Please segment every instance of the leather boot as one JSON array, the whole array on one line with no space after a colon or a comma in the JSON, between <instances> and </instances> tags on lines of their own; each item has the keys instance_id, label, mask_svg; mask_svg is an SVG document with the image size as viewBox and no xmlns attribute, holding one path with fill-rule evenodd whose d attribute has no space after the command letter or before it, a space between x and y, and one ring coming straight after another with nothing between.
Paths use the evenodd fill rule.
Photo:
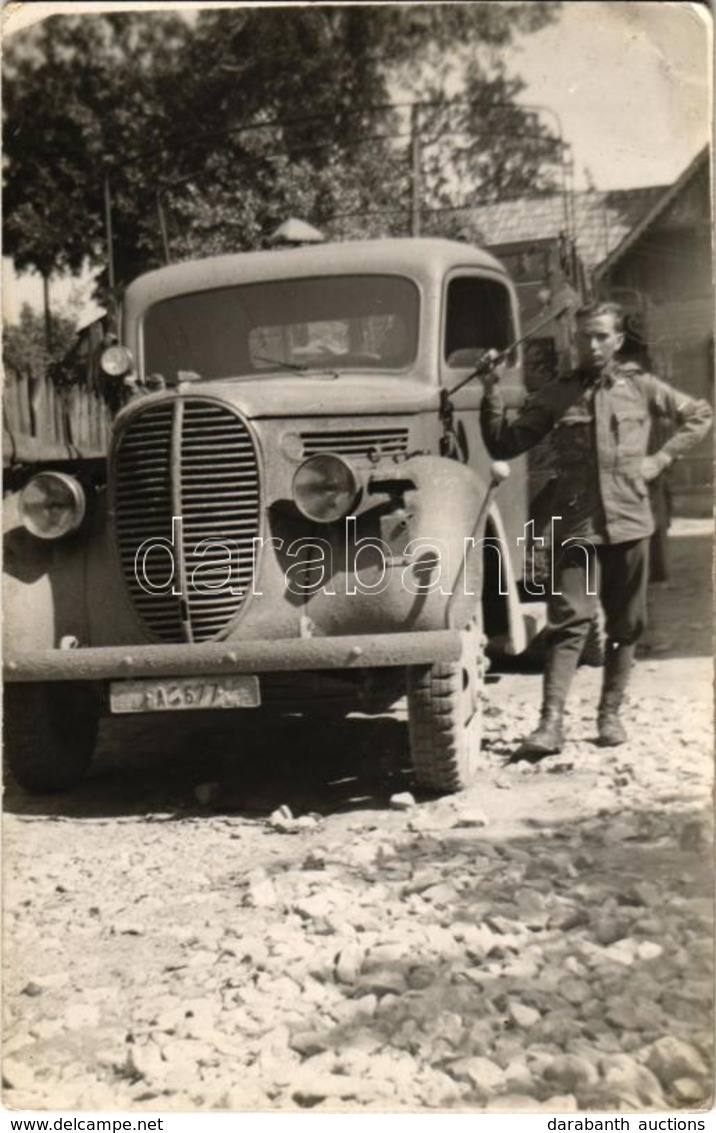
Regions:
<instances>
[{"instance_id":1,"label":"leather boot","mask_svg":"<svg viewBox=\"0 0 716 1133\"><path fill-rule=\"evenodd\" d=\"M579 651L553 647L548 654L544 678L542 706L540 720L537 728L525 738L516 753L516 758L525 757L537 758L561 752L564 744L563 722L564 710L570 685L579 660Z\"/></svg>"},{"instance_id":2,"label":"leather boot","mask_svg":"<svg viewBox=\"0 0 716 1133\"><path fill-rule=\"evenodd\" d=\"M550 700L546 699L542 707L539 724L536 729L523 740L517 752L517 757L524 756L540 757L560 753L564 745L563 719L564 709L564 700L554 699Z\"/></svg>"},{"instance_id":3,"label":"leather boot","mask_svg":"<svg viewBox=\"0 0 716 1133\"><path fill-rule=\"evenodd\" d=\"M617 746L626 742L628 737L618 714L624 698L635 653L635 646L609 641L606 646L602 692L598 710L598 745L603 746Z\"/></svg>"}]
</instances>

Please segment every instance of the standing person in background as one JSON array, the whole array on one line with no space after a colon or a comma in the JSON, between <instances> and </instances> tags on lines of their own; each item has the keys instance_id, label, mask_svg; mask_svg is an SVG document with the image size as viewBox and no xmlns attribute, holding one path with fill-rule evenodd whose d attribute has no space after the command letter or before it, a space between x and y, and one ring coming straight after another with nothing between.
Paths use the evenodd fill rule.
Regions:
<instances>
[{"instance_id":1,"label":"standing person in background","mask_svg":"<svg viewBox=\"0 0 716 1133\"><path fill-rule=\"evenodd\" d=\"M605 612L607 637L602 690L598 711L598 742L605 747L623 743L627 737L618 714L625 694L637 642L645 628L650 536L655 531L647 484L705 435L711 421L711 407L704 401L692 399L651 374L630 366L628 375L616 357L624 341L622 311L616 304L595 302L577 311L578 369L545 385L531 396L514 418L509 421L497 388L499 373L496 367L481 375L484 391L481 407L481 426L485 443L492 457L505 460L527 451L552 431L557 478L554 502L556 568L549 602L548 641L541 716L538 727L525 739L516 755L537 758L561 751L564 743L563 720L566 701L590 625L600 599ZM672 421L676 430L657 452L646 455L653 416Z\"/></svg>"}]
</instances>

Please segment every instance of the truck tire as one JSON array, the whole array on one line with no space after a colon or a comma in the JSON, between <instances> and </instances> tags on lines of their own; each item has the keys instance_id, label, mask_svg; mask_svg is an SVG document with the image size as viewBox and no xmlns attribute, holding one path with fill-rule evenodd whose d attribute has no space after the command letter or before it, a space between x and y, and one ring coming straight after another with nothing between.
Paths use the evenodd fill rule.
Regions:
<instances>
[{"instance_id":1,"label":"truck tire","mask_svg":"<svg viewBox=\"0 0 716 1133\"><path fill-rule=\"evenodd\" d=\"M408 720L411 757L417 785L439 793L452 793L468 787L478 769L483 720L483 686L484 664L481 637L466 632L462 659L453 663L435 663L430 666L409 667L407 684Z\"/></svg>"},{"instance_id":2,"label":"truck tire","mask_svg":"<svg viewBox=\"0 0 716 1133\"><path fill-rule=\"evenodd\" d=\"M97 706L89 691L60 683L7 685L5 691L5 749L7 765L15 781L29 793L55 793L70 789L83 779L91 762L98 730L99 714Z\"/></svg>"}]
</instances>

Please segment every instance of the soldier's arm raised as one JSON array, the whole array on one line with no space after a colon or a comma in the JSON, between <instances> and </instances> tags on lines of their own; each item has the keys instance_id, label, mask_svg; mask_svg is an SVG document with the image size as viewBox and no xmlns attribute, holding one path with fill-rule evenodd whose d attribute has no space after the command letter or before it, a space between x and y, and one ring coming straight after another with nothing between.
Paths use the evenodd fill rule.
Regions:
<instances>
[{"instance_id":1,"label":"soldier's arm raised","mask_svg":"<svg viewBox=\"0 0 716 1133\"><path fill-rule=\"evenodd\" d=\"M516 411L514 418L510 421L498 385L500 372L493 371L480 377L484 390L480 408L480 420L483 438L489 453L494 459L509 459L519 455L536 445L552 428L558 416L552 389L557 383L550 383L543 389L529 396L523 406Z\"/></svg>"}]
</instances>

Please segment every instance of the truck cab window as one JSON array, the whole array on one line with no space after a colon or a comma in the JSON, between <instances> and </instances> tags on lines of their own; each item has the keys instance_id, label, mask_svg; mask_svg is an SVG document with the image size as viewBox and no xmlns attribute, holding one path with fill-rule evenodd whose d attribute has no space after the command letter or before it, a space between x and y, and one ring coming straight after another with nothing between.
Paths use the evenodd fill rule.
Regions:
<instances>
[{"instance_id":1,"label":"truck cab window","mask_svg":"<svg viewBox=\"0 0 716 1133\"><path fill-rule=\"evenodd\" d=\"M488 349L504 350L514 340L515 335L509 291L504 285L494 280L476 277L459 277L451 280L448 286L444 349L444 357L448 365L456 368L474 365Z\"/></svg>"},{"instance_id":2,"label":"truck cab window","mask_svg":"<svg viewBox=\"0 0 716 1133\"><path fill-rule=\"evenodd\" d=\"M275 371L277 366L317 369L324 367L360 369L399 370L410 364L417 354L420 295L416 285L405 277L384 275L345 275L275 280L217 288L163 299L148 308L143 321L144 372L156 372L169 376L180 370L194 370L207 380L236 376L261 376Z\"/></svg>"}]
</instances>

